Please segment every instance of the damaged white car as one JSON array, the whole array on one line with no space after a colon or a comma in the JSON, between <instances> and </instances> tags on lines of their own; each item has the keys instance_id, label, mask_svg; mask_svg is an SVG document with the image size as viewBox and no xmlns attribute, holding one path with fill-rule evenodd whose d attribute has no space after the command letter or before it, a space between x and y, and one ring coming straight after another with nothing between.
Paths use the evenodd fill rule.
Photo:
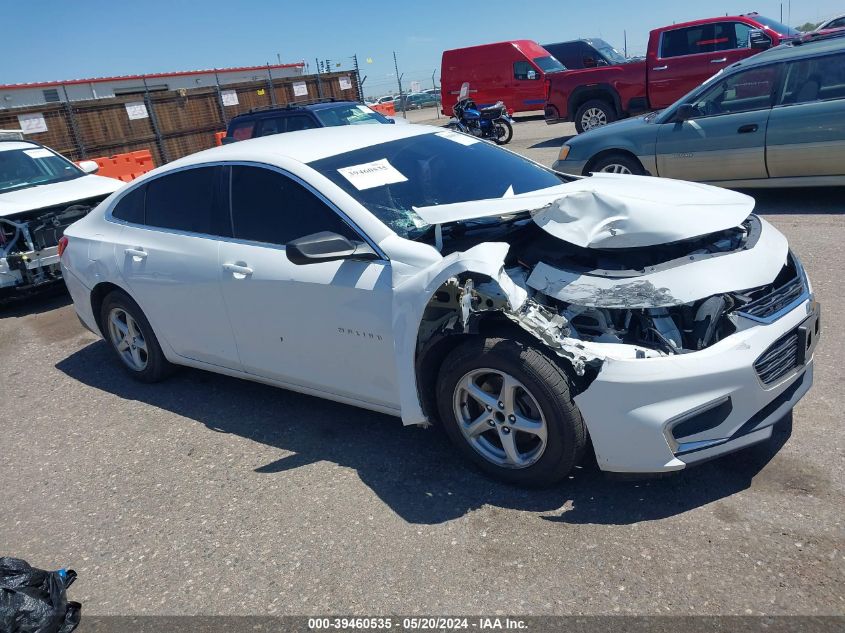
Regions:
<instances>
[{"instance_id":1,"label":"damaged white car","mask_svg":"<svg viewBox=\"0 0 845 633\"><path fill-rule=\"evenodd\" d=\"M119 180L92 175L98 168L96 161L83 161L80 167L48 148L36 143L14 139L0 139L0 299L16 296L44 285L60 280L58 244L65 228L82 217L123 184Z\"/></svg>"},{"instance_id":2,"label":"damaged white car","mask_svg":"<svg viewBox=\"0 0 845 633\"><path fill-rule=\"evenodd\" d=\"M604 174L586 178L565 177L502 148L442 129L408 125L320 129L256 139L194 154L139 178L66 231L61 265L82 323L105 338L128 371L142 381L160 380L176 363L251 379L399 416L409 426L439 421L463 453L490 474L515 483L546 484L562 479L590 446L603 470L621 472L668 472L764 440L812 385L812 354L819 334L819 309L800 263L779 231L753 214L751 197L707 186L659 179Z\"/></svg>"}]
</instances>

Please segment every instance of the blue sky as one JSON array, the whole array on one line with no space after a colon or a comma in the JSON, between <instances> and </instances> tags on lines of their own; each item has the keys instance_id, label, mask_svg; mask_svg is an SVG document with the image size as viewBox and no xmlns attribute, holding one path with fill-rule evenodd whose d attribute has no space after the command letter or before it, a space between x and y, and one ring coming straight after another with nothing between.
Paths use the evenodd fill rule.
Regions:
<instances>
[{"instance_id":1,"label":"blue sky","mask_svg":"<svg viewBox=\"0 0 845 633\"><path fill-rule=\"evenodd\" d=\"M396 90L392 51L396 51L405 90L413 79L430 88L432 73L439 79L440 55L445 49L510 39L558 41L584 36L601 36L622 51L623 31L627 31L628 54L644 53L649 29L691 19L754 11L779 20L782 2L766 0L716 0L705 4L670 0L617 1L509 0L392 2L323 0L319 2L262 1L110 0L41 0L34 16L32 0L4 0L3 49L0 84L126 74L274 63L278 54L283 62L306 61L313 67L315 58L330 59L351 68L351 56L357 52L366 79L364 92L381 94ZM792 0L783 2L783 18L794 26L845 12L844 0Z\"/></svg>"}]
</instances>

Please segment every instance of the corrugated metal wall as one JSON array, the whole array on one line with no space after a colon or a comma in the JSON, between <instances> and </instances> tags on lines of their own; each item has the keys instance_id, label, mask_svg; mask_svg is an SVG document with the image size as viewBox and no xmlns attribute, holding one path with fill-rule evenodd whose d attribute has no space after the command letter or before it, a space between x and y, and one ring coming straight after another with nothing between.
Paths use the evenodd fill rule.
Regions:
<instances>
[{"instance_id":1,"label":"corrugated metal wall","mask_svg":"<svg viewBox=\"0 0 845 633\"><path fill-rule=\"evenodd\" d=\"M219 89L206 87L177 91L168 91L93 100L41 105L0 111L0 129L20 129L18 114L42 113L48 131L28 134L27 138L52 148L73 160L111 155L145 149L151 150L156 166L215 145L214 134L225 130L229 120L236 115L257 107L292 103L327 98L359 100L355 73L339 72L279 79L224 85ZM125 104L145 102L149 117L130 120ZM238 104L225 105L221 93L235 91ZM294 86L305 82L308 92L307 96L294 96ZM341 77L350 79L351 88L342 91L340 84Z\"/></svg>"}]
</instances>

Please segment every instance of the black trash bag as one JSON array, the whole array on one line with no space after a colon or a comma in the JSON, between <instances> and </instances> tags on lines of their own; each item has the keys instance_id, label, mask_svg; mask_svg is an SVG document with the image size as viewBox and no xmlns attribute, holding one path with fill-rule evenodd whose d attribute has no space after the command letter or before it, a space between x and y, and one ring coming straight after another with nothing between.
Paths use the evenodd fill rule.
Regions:
<instances>
[{"instance_id":1,"label":"black trash bag","mask_svg":"<svg viewBox=\"0 0 845 633\"><path fill-rule=\"evenodd\" d=\"M66 590L75 579L77 574L72 570L45 571L31 567L25 560L8 557L0 557L0 633L69 633L75 629L80 622L81 606L78 602L67 602Z\"/></svg>"}]
</instances>

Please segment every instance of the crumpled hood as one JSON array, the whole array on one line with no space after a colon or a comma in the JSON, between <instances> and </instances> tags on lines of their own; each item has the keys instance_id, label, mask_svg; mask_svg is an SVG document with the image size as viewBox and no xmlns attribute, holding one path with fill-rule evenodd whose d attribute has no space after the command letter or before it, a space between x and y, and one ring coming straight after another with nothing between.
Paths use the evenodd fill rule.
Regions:
<instances>
[{"instance_id":1,"label":"crumpled hood","mask_svg":"<svg viewBox=\"0 0 845 633\"><path fill-rule=\"evenodd\" d=\"M20 213L77 201L97 196L110 194L125 185L121 180L93 175L86 175L71 180L25 188L0 194L0 218Z\"/></svg>"},{"instance_id":2,"label":"crumpled hood","mask_svg":"<svg viewBox=\"0 0 845 633\"><path fill-rule=\"evenodd\" d=\"M606 249L641 247L675 242L705 235L740 225L752 212L755 202L750 196L707 185L653 177L599 173L545 190L503 198L418 208L413 209L427 223L436 224L530 211L535 222L553 236L581 247Z\"/></svg>"}]
</instances>

